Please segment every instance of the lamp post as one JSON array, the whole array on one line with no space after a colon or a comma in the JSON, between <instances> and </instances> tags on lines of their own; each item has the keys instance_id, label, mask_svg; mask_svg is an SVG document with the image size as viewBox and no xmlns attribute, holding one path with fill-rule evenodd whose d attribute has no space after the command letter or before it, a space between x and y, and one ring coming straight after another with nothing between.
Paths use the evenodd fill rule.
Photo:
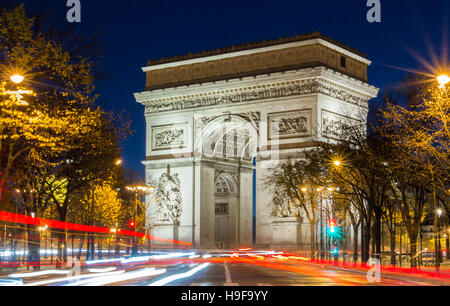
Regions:
<instances>
[{"instance_id":1,"label":"lamp post","mask_svg":"<svg viewBox=\"0 0 450 306\"><path fill-rule=\"evenodd\" d=\"M442 210L443 209L439 208L436 211L434 221L434 237L435 257L435 267L438 272L440 267L441 261L441 252L440 241L439 224L440 218L442 214Z\"/></svg>"},{"instance_id":2,"label":"lamp post","mask_svg":"<svg viewBox=\"0 0 450 306\"><path fill-rule=\"evenodd\" d=\"M139 192L141 192L145 194L149 194L154 190L154 186L129 186L131 187L126 187L126 190L133 192L135 192L135 197L133 213L133 219L130 223L130 224L134 229L135 235L133 241L132 252L132 256L136 255L138 250L137 245L136 237L137 225L137 216L138 196Z\"/></svg>"},{"instance_id":3,"label":"lamp post","mask_svg":"<svg viewBox=\"0 0 450 306\"><path fill-rule=\"evenodd\" d=\"M441 263L443 262L442 253L441 236L441 226L440 228L441 222L441 217L443 213L443 211L440 207L437 212L438 214L438 240L439 258L439 263Z\"/></svg>"},{"instance_id":4,"label":"lamp post","mask_svg":"<svg viewBox=\"0 0 450 306\"><path fill-rule=\"evenodd\" d=\"M324 258L324 252L323 233L323 204L322 191L324 189L320 187L316 190L319 192L320 210L320 256L321 262Z\"/></svg>"}]
</instances>

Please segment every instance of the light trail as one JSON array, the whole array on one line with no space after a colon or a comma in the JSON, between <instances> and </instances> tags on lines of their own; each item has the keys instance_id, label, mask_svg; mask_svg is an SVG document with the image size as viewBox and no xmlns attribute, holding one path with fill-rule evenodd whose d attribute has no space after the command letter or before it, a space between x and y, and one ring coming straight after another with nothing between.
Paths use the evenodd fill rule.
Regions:
<instances>
[{"instance_id":1,"label":"light trail","mask_svg":"<svg viewBox=\"0 0 450 306\"><path fill-rule=\"evenodd\" d=\"M0 221L38 226L42 226L44 223L48 228L52 228L82 232L99 233L106 234L111 234L111 229L107 228L84 225L65 222L57 221L35 217L0 211ZM185 246L191 246L192 243L175 240L165 239L152 236L137 232L124 230L118 230L118 234L125 236L133 237L138 238L145 238L154 241L162 242L166 242L172 244L177 244Z\"/></svg>"},{"instance_id":2,"label":"light trail","mask_svg":"<svg viewBox=\"0 0 450 306\"><path fill-rule=\"evenodd\" d=\"M115 271L118 269L115 267L108 267L110 268L98 269L88 269L88 272L93 273L103 273Z\"/></svg>"},{"instance_id":3,"label":"light trail","mask_svg":"<svg viewBox=\"0 0 450 306\"><path fill-rule=\"evenodd\" d=\"M121 262L122 258L116 258L112 259L107 259L87 261L84 263L87 265L92 265L105 264L117 262Z\"/></svg>"},{"instance_id":4,"label":"light trail","mask_svg":"<svg viewBox=\"0 0 450 306\"><path fill-rule=\"evenodd\" d=\"M92 278L104 276L111 276L119 274L125 273L125 270L111 272L99 274L93 274L83 275L68 277L49 280L31 283L23 286L43 286L52 284L57 283L61 283L69 281L78 281L81 279Z\"/></svg>"},{"instance_id":5,"label":"light trail","mask_svg":"<svg viewBox=\"0 0 450 306\"><path fill-rule=\"evenodd\" d=\"M158 255L146 256L141 256L126 258L120 258L110 259L98 260L86 261L86 265L93 265L113 263L128 264L133 263L137 263L148 262L152 260L172 259L190 256L196 256L195 253L191 252L192 253L171 253Z\"/></svg>"},{"instance_id":6,"label":"light trail","mask_svg":"<svg viewBox=\"0 0 450 306\"><path fill-rule=\"evenodd\" d=\"M133 263L146 262L150 261L152 257L150 256L143 256L141 257L134 257L123 259L121 259L121 264L128 264Z\"/></svg>"},{"instance_id":7,"label":"light trail","mask_svg":"<svg viewBox=\"0 0 450 306\"><path fill-rule=\"evenodd\" d=\"M147 268L136 271L128 272L120 275L116 275L101 277L96 277L96 278L79 281L65 285L68 286L102 286L129 280L153 276L164 274L168 270L164 269L157 270L154 268Z\"/></svg>"},{"instance_id":8,"label":"light trail","mask_svg":"<svg viewBox=\"0 0 450 306\"><path fill-rule=\"evenodd\" d=\"M14 286L23 286L23 281L19 279L14 279L0 278L0 287L3 286L9 286L7 287Z\"/></svg>"},{"instance_id":9,"label":"light trail","mask_svg":"<svg viewBox=\"0 0 450 306\"><path fill-rule=\"evenodd\" d=\"M148 285L149 286L163 286L167 284L176 280L193 276L195 274L205 268L209 265L209 263L205 263L201 265L194 268L187 272L179 274L172 275L155 282Z\"/></svg>"},{"instance_id":10,"label":"light trail","mask_svg":"<svg viewBox=\"0 0 450 306\"><path fill-rule=\"evenodd\" d=\"M49 275L66 275L70 273L72 271L68 270L45 270L43 271L33 272L17 274L12 274L7 277L16 278L28 278L40 276Z\"/></svg>"}]
</instances>

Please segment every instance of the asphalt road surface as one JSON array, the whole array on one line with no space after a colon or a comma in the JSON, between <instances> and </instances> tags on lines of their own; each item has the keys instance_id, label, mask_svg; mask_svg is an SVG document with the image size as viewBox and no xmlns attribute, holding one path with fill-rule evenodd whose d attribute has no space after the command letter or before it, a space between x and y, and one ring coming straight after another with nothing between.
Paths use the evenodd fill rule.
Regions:
<instances>
[{"instance_id":1,"label":"asphalt road surface","mask_svg":"<svg viewBox=\"0 0 450 306\"><path fill-rule=\"evenodd\" d=\"M76 272L62 271L44 271L36 273L18 273L10 275L8 279L20 279L25 286L230 286L234 287L241 286L450 286L450 276L445 273L437 275L433 273L407 273L403 271L382 271L380 282L369 282L367 276L368 269L343 267L329 264L319 264L286 257L261 256L257 258L243 256L233 257L221 255L204 258L199 256L186 258L177 258L169 260L146 260L137 262L115 264L105 263L81 267L79 276Z\"/></svg>"}]
</instances>

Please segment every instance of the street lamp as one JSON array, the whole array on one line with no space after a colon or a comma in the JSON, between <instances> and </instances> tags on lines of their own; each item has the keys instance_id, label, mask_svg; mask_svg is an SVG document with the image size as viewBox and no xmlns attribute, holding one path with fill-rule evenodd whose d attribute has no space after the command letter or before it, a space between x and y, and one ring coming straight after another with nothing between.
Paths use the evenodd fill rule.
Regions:
<instances>
[{"instance_id":1,"label":"street lamp","mask_svg":"<svg viewBox=\"0 0 450 306\"><path fill-rule=\"evenodd\" d=\"M17 84L18 84L22 83L25 78L23 78L25 77L19 74L15 74L10 77L10 79L11 81Z\"/></svg>"},{"instance_id":2,"label":"street lamp","mask_svg":"<svg viewBox=\"0 0 450 306\"><path fill-rule=\"evenodd\" d=\"M334 166L339 167L343 164L342 163L340 160L334 160L333 162Z\"/></svg>"},{"instance_id":3,"label":"street lamp","mask_svg":"<svg viewBox=\"0 0 450 306\"><path fill-rule=\"evenodd\" d=\"M443 213L443 209L439 208L437 209L436 210L436 214L434 224L434 236L435 256L435 264L436 270L439 270L441 262L442 262L441 252L441 248L440 223L440 219Z\"/></svg>"},{"instance_id":4,"label":"street lamp","mask_svg":"<svg viewBox=\"0 0 450 306\"><path fill-rule=\"evenodd\" d=\"M442 74L440 75L436 78L439 84L440 84L440 88L444 88L450 81L450 77L446 74Z\"/></svg>"},{"instance_id":5,"label":"street lamp","mask_svg":"<svg viewBox=\"0 0 450 306\"><path fill-rule=\"evenodd\" d=\"M154 187L152 186L130 186L125 189L129 191L135 192L135 198L134 217L132 223L129 224L130 228L132 226L135 230L136 232L137 228L137 213L138 193L142 192L146 194L150 194L154 189ZM137 254L137 247L136 236L134 239L132 251L132 256Z\"/></svg>"}]
</instances>

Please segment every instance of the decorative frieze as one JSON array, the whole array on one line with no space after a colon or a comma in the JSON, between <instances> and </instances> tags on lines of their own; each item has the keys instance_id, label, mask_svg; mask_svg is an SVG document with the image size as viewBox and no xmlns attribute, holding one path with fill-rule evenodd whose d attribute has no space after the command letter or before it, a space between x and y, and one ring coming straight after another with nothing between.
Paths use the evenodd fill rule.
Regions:
<instances>
[{"instance_id":1,"label":"decorative frieze","mask_svg":"<svg viewBox=\"0 0 450 306\"><path fill-rule=\"evenodd\" d=\"M321 79L317 78L304 81L292 82L288 85L278 84L254 87L250 88L244 88L236 92L213 92L205 96L175 97L167 100L153 100L145 102L147 115L157 113L173 111L196 109L206 107L225 105L229 105L252 102L268 99L315 94L323 94L358 106L363 108L367 108L367 102L371 97L357 94L334 85Z\"/></svg>"},{"instance_id":2,"label":"decorative frieze","mask_svg":"<svg viewBox=\"0 0 450 306\"><path fill-rule=\"evenodd\" d=\"M152 150L158 150L179 149L186 148L187 144L187 124L181 124L177 125L172 125L153 127L152 130Z\"/></svg>"},{"instance_id":3,"label":"decorative frieze","mask_svg":"<svg viewBox=\"0 0 450 306\"><path fill-rule=\"evenodd\" d=\"M362 124L356 119L352 118L324 110L322 112L322 136L332 139L339 139L341 136L343 125L351 125Z\"/></svg>"},{"instance_id":4,"label":"decorative frieze","mask_svg":"<svg viewBox=\"0 0 450 306\"><path fill-rule=\"evenodd\" d=\"M276 139L283 139L296 138L308 136L311 134L312 126L311 122L312 118L312 110L303 110L305 111L283 112L285 113L269 114L269 140Z\"/></svg>"}]
</instances>

